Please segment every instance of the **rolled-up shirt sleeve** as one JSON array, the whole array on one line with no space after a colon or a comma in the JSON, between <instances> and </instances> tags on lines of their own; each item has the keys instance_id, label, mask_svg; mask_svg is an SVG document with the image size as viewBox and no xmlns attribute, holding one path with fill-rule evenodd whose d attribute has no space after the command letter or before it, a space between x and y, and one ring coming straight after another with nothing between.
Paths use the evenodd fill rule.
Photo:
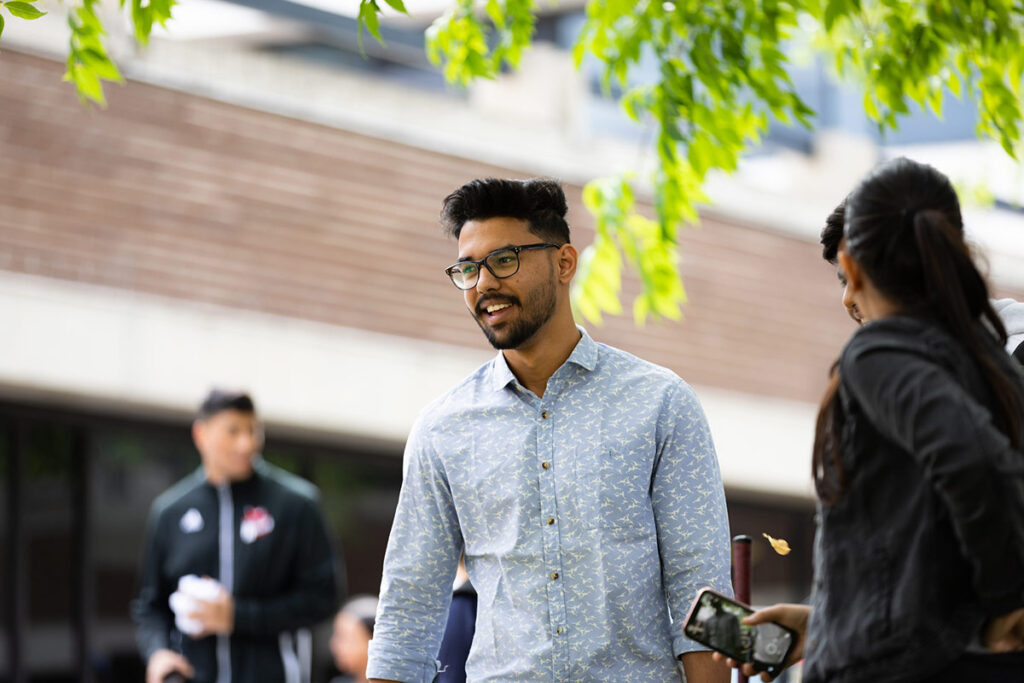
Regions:
<instances>
[{"instance_id":1,"label":"rolled-up shirt sleeve","mask_svg":"<svg viewBox=\"0 0 1024 683\"><path fill-rule=\"evenodd\" d=\"M442 637L456 567L463 542L449 485L422 416L413 428L405 449L403 483L385 557L379 604L373 638L370 644L367 677L409 683L431 683L439 668L436 658Z\"/></svg>"},{"instance_id":2,"label":"rolled-up shirt sleeve","mask_svg":"<svg viewBox=\"0 0 1024 683\"><path fill-rule=\"evenodd\" d=\"M676 657L706 648L682 634L683 621L698 590L707 586L731 597L729 524L722 480L709 426L696 394L680 379L667 393L658 424L658 458L653 475L651 496L657 530L666 600L673 619L673 650Z\"/></svg>"}]
</instances>

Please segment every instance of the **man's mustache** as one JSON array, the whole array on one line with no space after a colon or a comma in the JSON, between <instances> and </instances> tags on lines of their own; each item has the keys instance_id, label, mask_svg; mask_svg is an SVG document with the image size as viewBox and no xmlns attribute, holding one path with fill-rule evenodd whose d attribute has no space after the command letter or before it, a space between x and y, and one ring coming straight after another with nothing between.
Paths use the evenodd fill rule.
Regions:
<instances>
[{"instance_id":1,"label":"man's mustache","mask_svg":"<svg viewBox=\"0 0 1024 683\"><path fill-rule=\"evenodd\" d=\"M514 305L518 304L518 300L514 297L487 297L478 301L475 310L477 315L481 316L486 313L486 308L489 306L503 304L510 304Z\"/></svg>"}]
</instances>

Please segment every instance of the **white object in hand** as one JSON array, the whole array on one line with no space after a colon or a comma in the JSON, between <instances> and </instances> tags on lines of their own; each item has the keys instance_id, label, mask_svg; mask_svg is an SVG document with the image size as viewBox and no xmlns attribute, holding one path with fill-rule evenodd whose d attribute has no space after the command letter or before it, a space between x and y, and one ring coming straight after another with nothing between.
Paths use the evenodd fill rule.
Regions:
<instances>
[{"instance_id":1,"label":"white object in hand","mask_svg":"<svg viewBox=\"0 0 1024 683\"><path fill-rule=\"evenodd\" d=\"M197 620L187 617L198 608L198 601L211 601L217 599L225 590L221 584L210 578L202 578L192 574L180 577L177 591L170 596L169 604L175 615L175 623L179 631L188 636L195 636L202 632L202 624Z\"/></svg>"}]
</instances>

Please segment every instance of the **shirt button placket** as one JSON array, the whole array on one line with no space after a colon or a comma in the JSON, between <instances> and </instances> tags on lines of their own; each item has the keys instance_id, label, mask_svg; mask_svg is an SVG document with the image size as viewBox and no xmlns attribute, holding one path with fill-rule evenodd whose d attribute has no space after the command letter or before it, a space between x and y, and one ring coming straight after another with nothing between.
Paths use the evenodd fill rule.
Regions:
<instances>
[{"instance_id":1,"label":"shirt button placket","mask_svg":"<svg viewBox=\"0 0 1024 683\"><path fill-rule=\"evenodd\" d=\"M543 510L548 511L547 515L543 516L544 526L552 532L543 535L546 559L550 568L548 576L549 611L554 639L554 671L558 680L566 680L570 671L570 653L565 634L565 610L558 527L555 516L557 511L554 460L556 446L553 413L550 409L540 408L538 431L541 442L537 452L541 454L541 486Z\"/></svg>"}]
</instances>

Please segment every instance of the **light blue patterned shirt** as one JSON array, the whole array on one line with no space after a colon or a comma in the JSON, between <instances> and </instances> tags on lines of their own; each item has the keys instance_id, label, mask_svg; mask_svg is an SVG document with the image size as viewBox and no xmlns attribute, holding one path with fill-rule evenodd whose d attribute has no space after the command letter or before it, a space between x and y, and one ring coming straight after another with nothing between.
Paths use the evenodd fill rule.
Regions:
<instances>
[{"instance_id":1,"label":"light blue patterned shirt","mask_svg":"<svg viewBox=\"0 0 1024 683\"><path fill-rule=\"evenodd\" d=\"M677 656L702 647L682 635L681 624L698 589L706 585L730 595L730 546L724 494L710 431L693 389L671 372L593 340L581 328L582 338L567 361L552 376L541 399L518 383L501 353L427 408L417 420L406 447L404 480L386 555L377 620L370 649L369 677L417 683L433 680L452 582L460 552L465 549L467 570L479 596L476 630L466 670L470 681L602 681L650 683L678 681Z\"/></svg>"}]
</instances>

